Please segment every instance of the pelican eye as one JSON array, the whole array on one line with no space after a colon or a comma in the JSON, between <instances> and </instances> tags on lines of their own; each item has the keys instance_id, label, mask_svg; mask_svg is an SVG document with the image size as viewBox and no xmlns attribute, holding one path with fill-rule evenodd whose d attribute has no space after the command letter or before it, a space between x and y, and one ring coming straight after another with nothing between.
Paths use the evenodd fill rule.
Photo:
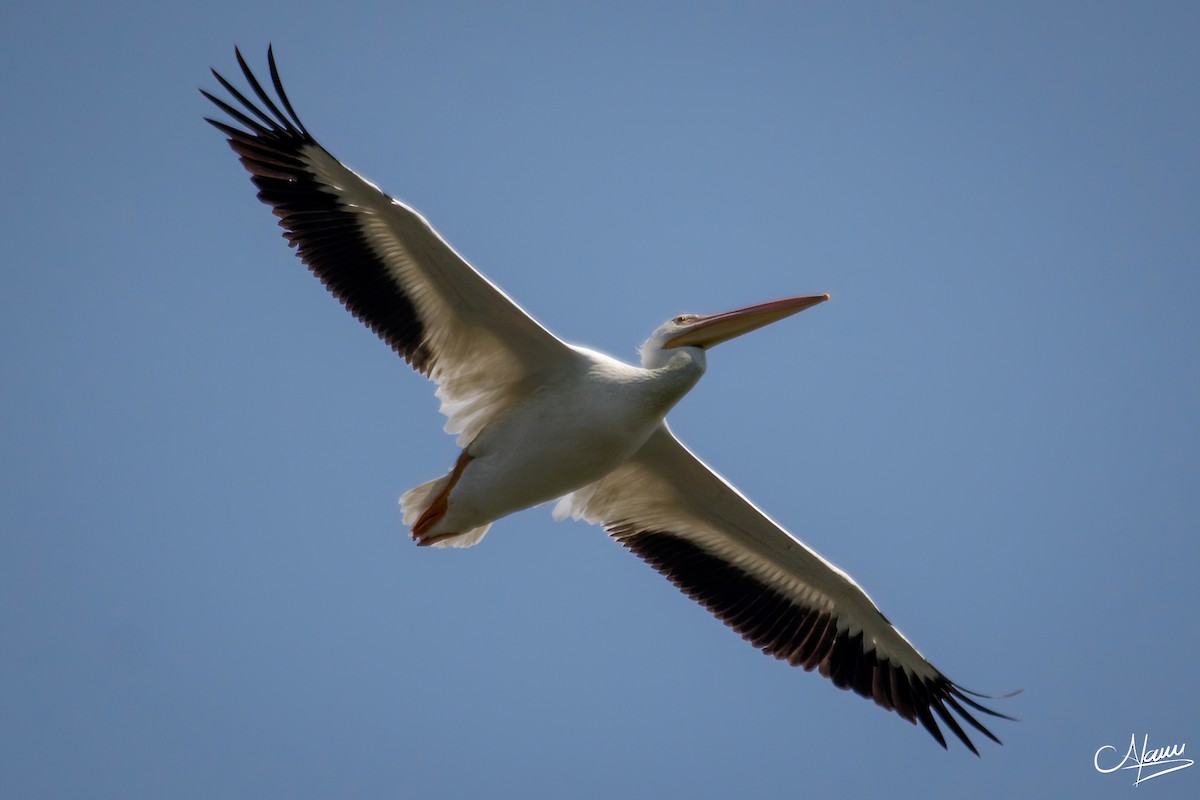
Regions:
<instances>
[{"instance_id":1,"label":"pelican eye","mask_svg":"<svg viewBox=\"0 0 1200 800\"><path fill-rule=\"evenodd\" d=\"M685 315L680 315L673 318L672 322L677 325L682 325L697 318L695 314L683 314Z\"/></svg>"}]
</instances>

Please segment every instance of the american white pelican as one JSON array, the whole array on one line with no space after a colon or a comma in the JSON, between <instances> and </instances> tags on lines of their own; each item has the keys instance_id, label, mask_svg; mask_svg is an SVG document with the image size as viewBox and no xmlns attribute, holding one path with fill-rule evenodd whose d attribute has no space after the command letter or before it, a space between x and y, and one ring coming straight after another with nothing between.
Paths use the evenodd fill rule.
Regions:
<instances>
[{"instance_id":1,"label":"american white pelican","mask_svg":"<svg viewBox=\"0 0 1200 800\"><path fill-rule=\"evenodd\" d=\"M260 105L250 100L214 70L213 75L242 109L200 90L237 124L210 120L227 138L304 263L346 307L416 369L435 382L447 428L463 449L451 471L403 494L403 519L420 545L464 547L478 543L495 519L558 497L554 518L570 516L603 525L607 532L765 653L821 674L926 728L943 747L947 745L934 714L973 752L979 755L957 718L999 743L972 712L1012 719L982 706L928 662L884 616L856 582L769 518L674 438L663 417L705 372L706 348L822 302L828 294L794 297L714 315L681 314L660 326L642 346L640 367L557 339L457 254L422 217L340 163L311 137L288 101L270 48L267 56L276 98L270 96L235 49L240 68Z\"/></svg>"}]
</instances>

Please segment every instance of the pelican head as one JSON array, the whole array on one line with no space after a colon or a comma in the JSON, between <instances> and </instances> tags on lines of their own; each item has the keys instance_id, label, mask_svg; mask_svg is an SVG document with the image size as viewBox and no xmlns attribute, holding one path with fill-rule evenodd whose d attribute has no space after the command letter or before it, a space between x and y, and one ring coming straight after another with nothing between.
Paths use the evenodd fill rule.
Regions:
<instances>
[{"instance_id":1,"label":"pelican head","mask_svg":"<svg viewBox=\"0 0 1200 800\"><path fill-rule=\"evenodd\" d=\"M674 317L658 328L642 348L642 360L645 367L657 366L671 356L669 352L672 348L693 347L703 350L816 305L829 299L828 293L786 298L710 315L685 314Z\"/></svg>"}]
</instances>

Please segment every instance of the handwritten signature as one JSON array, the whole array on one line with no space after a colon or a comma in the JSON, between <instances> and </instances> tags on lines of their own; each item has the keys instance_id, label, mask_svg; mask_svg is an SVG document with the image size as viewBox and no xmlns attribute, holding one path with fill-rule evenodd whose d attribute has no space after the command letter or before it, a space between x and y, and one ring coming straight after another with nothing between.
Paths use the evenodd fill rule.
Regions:
<instances>
[{"instance_id":1,"label":"handwritten signature","mask_svg":"<svg viewBox=\"0 0 1200 800\"><path fill-rule=\"evenodd\" d=\"M1195 762L1191 759L1183 758L1186 742L1153 749L1148 749L1148 735L1144 736L1140 753L1137 748L1136 734L1131 734L1130 746L1123 759L1113 766L1101 767L1101 760L1106 751L1112 751L1113 757L1119 752L1115 746L1107 745L1101 747L1095 752L1094 765L1097 771L1107 774L1122 770L1133 769L1137 771L1134 786L1154 778L1192 766ZM1105 755L1105 761L1111 760L1111 756Z\"/></svg>"}]
</instances>

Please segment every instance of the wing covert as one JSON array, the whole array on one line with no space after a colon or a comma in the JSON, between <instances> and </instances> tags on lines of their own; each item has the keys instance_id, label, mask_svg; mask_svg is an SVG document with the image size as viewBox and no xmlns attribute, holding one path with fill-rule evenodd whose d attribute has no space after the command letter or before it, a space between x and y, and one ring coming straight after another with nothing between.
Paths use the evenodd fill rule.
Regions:
<instances>
[{"instance_id":1,"label":"wing covert","mask_svg":"<svg viewBox=\"0 0 1200 800\"><path fill-rule=\"evenodd\" d=\"M316 142L297 116L282 86L271 49L267 52L274 98L265 90L236 49L237 61L257 101L252 100L213 70L232 103L200 90L236 124L207 119L223 132L257 187L259 199L271 206L290 245L332 294L414 368L436 381L448 432L459 434L460 444L468 443L529 376L574 358L575 353L460 257L416 211L392 198L342 164Z\"/></svg>"},{"instance_id":2,"label":"wing covert","mask_svg":"<svg viewBox=\"0 0 1200 800\"><path fill-rule=\"evenodd\" d=\"M612 537L651 566L763 652L806 670L816 669L840 688L850 689L914 723L919 721L944 748L947 744L934 714L973 752L979 754L960 724L960 719L994 741L1000 741L974 717L973 712L1008 718L972 700L969 692L945 677L909 643L851 578L775 523L683 446L663 424L633 458L606 477L563 498L555 510L555 517L571 516L603 525Z\"/></svg>"}]
</instances>

